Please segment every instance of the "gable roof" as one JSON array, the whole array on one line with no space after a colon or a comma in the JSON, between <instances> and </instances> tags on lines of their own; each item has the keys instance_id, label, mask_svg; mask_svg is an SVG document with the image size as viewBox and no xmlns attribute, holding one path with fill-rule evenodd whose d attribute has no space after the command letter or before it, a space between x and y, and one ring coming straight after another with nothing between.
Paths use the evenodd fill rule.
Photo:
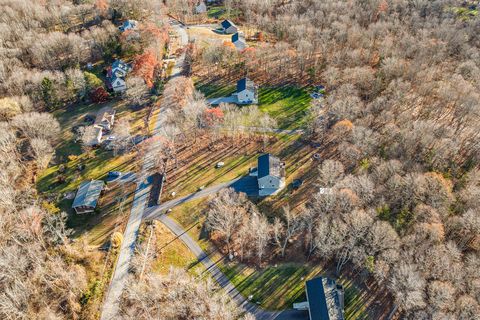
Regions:
<instances>
[{"instance_id":1,"label":"gable roof","mask_svg":"<svg viewBox=\"0 0 480 320\"><path fill-rule=\"evenodd\" d=\"M97 114L94 124L100 124L105 121L111 122L112 121L115 114L115 111L110 107L105 107L101 109ZM117 79L121 79L119 78L114 78Z\"/></svg>"},{"instance_id":2,"label":"gable roof","mask_svg":"<svg viewBox=\"0 0 480 320\"><path fill-rule=\"evenodd\" d=\"M337 290L336 283L334 280L322 277L318 277L306 282L306 293L309 306L309 312L310 320L343 320L343 312L340 306L340 298Z\"/></svg>"},{"instance_id":3,"label":"gable roof","mask_svg":"<svg viewBox=\"0 0 480 320\"><path fill-rule=\"evenodd\" d=\"M124 70L126 72L130 70L130 65L118 59L113 62L111 67L112 69L113 70L118 68Z\"/></svg>"},{"instance_id":4,"label":"gable roof","mask_svg":"<svg viewBox=\"0 0 480 320\"><path fill-rule=\"evenodd\" d=\"M96 207L98 199L102 190L103 190L104 182L100 180L94 180L90 181L86 181L81 184L78 190L72 206L72 208L80 207L81 206Z\"/></svg>"},{"instance_id":5,"label":"gable roof","mask_svg":"<svg viewBox=\"0 0 480 320\"><path fill-rule=\"evenodd\" d=\"M251 91L255 91L255 83L251 80L247 78L243 78L237 82L237 92L240 92L246 89L250 90Z\"/></svg>"},{"instance_id":6,"label":"gable roof","mask_svg":"<svg viewBox=\"0 0 480 320\"><path fill-rule=\"evenodd\" d=\"M273 176L277 177L282 178L284 174L282 168L283 170L283 166L279 158L276 157L270 154L262 154L258 159L258 178L261 178L267 176Z\"/></svg>"},{"instance_id":7,"label":"gable roof","mask_svg":"<svg viewBox=\"0 0 480 320\"><path fill-rule=\"evenodd\" d=\"M240 37L238 32L234 34L233 33L231 40L233 42L234 42L238 41Z\"/></svg>"},{"instance_id":8,"label":"gable roof","mask_svg":"<svg viewBox=\"0 0 480 320\"><path fill-rule=\"evenodd\" d=\"M236 27L236 26L232 21L228 20L225 20L221 22L221 26L225 29L227 29L232 26Z\"/></svg>"}]
</instances>

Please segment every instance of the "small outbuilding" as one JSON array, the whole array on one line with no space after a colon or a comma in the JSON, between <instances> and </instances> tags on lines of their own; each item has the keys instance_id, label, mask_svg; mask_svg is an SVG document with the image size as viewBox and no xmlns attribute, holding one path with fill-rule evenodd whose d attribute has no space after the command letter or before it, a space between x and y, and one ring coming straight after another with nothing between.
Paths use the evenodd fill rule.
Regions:
<instances>
[{"instance_id":1,"label":"small outbuilding","mask_svg":"<svg viewBox=\"0 0 480 320\"><path fill-rule=\"evenodd\" d=\"M238 27L231 21L229 20L225 20L221 22L221 26L224 34L234 34L238 32L239 31Z\"/></svg>"},{"instance_id":2,"label":"small outbuilding","mask_svg":"<svg viewBox=\"0 0 480 320\"><path fill-rule=\"evenodd\" d=\"M243 34L236 32L238 33L233 34L231 40L232 42L235 46L238 51L242 51L248 47L248 46L244 37Z\"/></svg>"},{"instance_id":3,"label":"small outbuilding","mask_svg":"<svg viewBox=\"0 0 480 320\"><path fill-rule=\"evenodd\" d=\"M253 81L247 78L243 78L237 82L237 92L233 95L236 95L238 104L254 104L258 103L258 88Z\"/></svg>"},{"instance_id":4,"label":"small outbuilding","mask_svg":"<svg viewBox=\"0 0 480 320\"><path fill-rule=\"evenodd\" d=\"M280 190L285 187L285 163L280 161L280 159L270 154L263 154L258 158L257 177L259 193L259 196L267 196L272 195L276 193Z\"/></svg>"},{"instance_id":5,"label":"small outbuilding","mask_svg":"<svg viewBox=\"0 0 480 320\"><path fill-rule=\"evenodd\" d=\"M93 180L91 181L86 181L81 184L76 194L72 207L77 214L89 213L94 211L97 205L98 200L104 187L104 182L100 180Z\"/></svg>"}]
</instances>

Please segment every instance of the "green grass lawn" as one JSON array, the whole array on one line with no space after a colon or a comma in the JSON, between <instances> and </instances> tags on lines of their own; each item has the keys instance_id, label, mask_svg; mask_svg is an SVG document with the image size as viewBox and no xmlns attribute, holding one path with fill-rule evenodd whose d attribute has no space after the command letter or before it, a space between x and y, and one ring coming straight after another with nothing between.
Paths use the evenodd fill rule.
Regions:
<instances>
[{"instance_id":1,"label":"green grass lawn","mask_svg":"<svg viewBox=\"0 0 480 320\"><path fill-rule=\"evenodd\" d=\"M279 128L288 129L304 128L308 120L308 109L310 106L311 98L307 90L294 87L279 87L277 88L260 88L259 93L259 109L262 111L267 113L276 120Z\"/></svg>"},{"instance_id":2,"label":"green grass lawn","mask_svg":"<svg viewBox=\"0 0 480 320\"><path fill-rule=\"evenodd\" d=\"M225 6L212 6L208 8L207 14L208 18L215 19L233 19L239 16L240 12L240 10L236 9L232 9L230 10L230 14L228 16Z\"/></svg>"},{"instance_id":3,"label":"green grass lawn","mask_svg":"<svg viewBox=\"0 0 480 320\"><path fill-rule=\"evenodd\" d=\"M236 90L236 86L234 85L228 85L208 84L196 84L196 89L203 93L207 99L221 97L225 96L229 96L235 92Z\"/></svg>"}]
</instances>

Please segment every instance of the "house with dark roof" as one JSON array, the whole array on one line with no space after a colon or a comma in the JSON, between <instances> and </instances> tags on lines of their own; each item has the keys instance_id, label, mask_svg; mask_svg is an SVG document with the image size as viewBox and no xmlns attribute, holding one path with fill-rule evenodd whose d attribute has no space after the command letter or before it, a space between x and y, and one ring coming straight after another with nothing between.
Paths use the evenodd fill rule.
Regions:
<instances>
[{"instance_id":1,"label":"house with dark roof","mask_svg":"<svg viewBox=\"0 0 480 320\"><path fill-rule=\"evenodd\" d=\"M121 77L125 77L130 70L131 70L131 66L128 64L122 61L117 59L112 64L111 68L112 76L115 76L121 78Z\"/></svg>"},{"instance_id":2,"label":"house with dark roof","mask_svg":"<svg viewBox=\"0 0 480 320\"><path fill-rule=\"evenodd\" d=\"M259 196L267 196L275 194L285 186L285 163L280 161L280 159L270 154L262 154L258 159L258 164L256 172L257 179L259 192Z\"/></svg>"},{"instance_id":3,"label":"house with dark roof","mask_svg":"<svg viewBox=\"0 0 480 320\"><path fill-rule=\"evenodd\" d=\"M248 46L244 37L243 34L236 32L238 33L233 34L231 40L232 42L235 46L238 51L242 51L248 47Z\"/></svg>"},{"instance_id":4,"label":"house with dark roof","mask_svg":"<svg viewBox=\"0 0 480 320\"><path fill-rule=\"evenodd\" d=\"M221 22L221 26L224 34L233 34L238 32L239 31L238 28L232 21L228 20L225 20Z\"/></svg>"},{"instance_id":5,"label":"house with dark roof","mask_svg":"<svg viewBox=\"0 0 480 320\"><path fill-rule=\"evenodd\" d=\"M237 82L237 90L234 94L237 98L237 103L240 104L257 104L258 102L258 88L253 81L247 78L243 78Z\"/></svg>"},{"instance_id":6,"label":"house with dark roof","mask_svg":"<svg viewBox=\"0 0 480 320\"><path fill-rule=\"evenodd\" d=\"M86 181L81 184L76 194L72 207L78 215L79 214L93 212L97 205L98 200L104 187L104 182L100 180L93 180L91 181Z\"/></svg>"},{"instance_id":7,"label":"house with dark roof","mask_svg":"<svg viewBox=\"0 0 480 320\"><path fill-rule=\"evenodd\" d=\"M337 284L335 280L324 277L317 277L306 282L306 293L308 305L309 319L312 320L344 320L344 293L342 285Z\"/></svg>"}]
</instances>

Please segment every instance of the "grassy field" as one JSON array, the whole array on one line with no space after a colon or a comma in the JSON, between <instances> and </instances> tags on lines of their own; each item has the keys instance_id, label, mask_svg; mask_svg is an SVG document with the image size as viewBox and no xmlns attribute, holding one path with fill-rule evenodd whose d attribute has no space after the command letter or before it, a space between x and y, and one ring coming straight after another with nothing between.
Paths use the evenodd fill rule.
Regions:
<instances>
[{"instance_id":1,"label":"grassy field","mask_svg":"<svg viewBox=\"0 0 480 320\"><path fill-rule=\"evenodd\" d=\"M311 98L306 90L293 87L282 87L280 88L260 88L259 93L259 109L262 111L267 113L276 120L279 128L286 129L296 129L305 127L308 120L308 109L310 105Z\"/></svg>"},{"instance_id":2,"label":"grassy field","mask_svg":"<svg viewBox=\"0 0 480 320\"><path fill-rule=\"evenodd\" d=\"M309 120L308 111L311 102L311 98L308 89L289 86L287 87L275 87L269 88L265 87L261 87L258 94L259 100L258 106L260 110L269 114L272 118L276 120L279 128L286 129L294 129L305 128ZM198 83L196 88L204 94L206 98L215 98L224 96L228 96L235 92L235 84L226 85L210 84L204 84Z\"/></svg>"}]
</instances>

